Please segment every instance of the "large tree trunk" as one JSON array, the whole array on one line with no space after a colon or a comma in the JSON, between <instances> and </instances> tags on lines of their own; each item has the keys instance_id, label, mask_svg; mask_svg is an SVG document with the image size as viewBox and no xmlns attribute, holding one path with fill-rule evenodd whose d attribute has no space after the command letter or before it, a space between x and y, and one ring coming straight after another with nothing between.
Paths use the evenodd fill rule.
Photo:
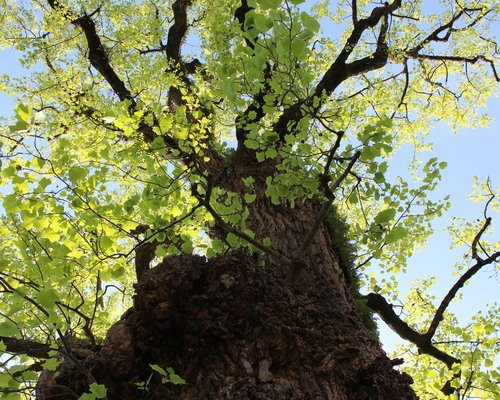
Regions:
<instances>
[{"instance_id":1,"label":"large tree trunk","mask_svg":"<svg viewBox=\"0 0 500 400\"><path fill-rule=\"evenodd\" d=\"M66 358L55 377L50 375L38 383L39 399L73 399L86 390L92 381L107 385L109 399L323 399L334 400L417 399L410 386L411 378L396 371L378 343L361 322L342 272L338 266L326 229L321 228L307 254L308 264L294 283L288 283L286 276L290 272L269 262L264 266L258 256L250 256L236 250L210 260L194 255L171 256L145 274L137 285L134 304L109 331L104 344L99 352ZM272 205L261 197L253 205L249 224L259 237L270 236L276 249L288 255L300 246L317 214L317 205L311 201L292 208ZM149 364L156 364L164 368L171 367L186 381L185 385L161 383L159 374L154 373L146 389L138 390L136 382L147 381L152 372Z\"/></svg>"}]
</instances>

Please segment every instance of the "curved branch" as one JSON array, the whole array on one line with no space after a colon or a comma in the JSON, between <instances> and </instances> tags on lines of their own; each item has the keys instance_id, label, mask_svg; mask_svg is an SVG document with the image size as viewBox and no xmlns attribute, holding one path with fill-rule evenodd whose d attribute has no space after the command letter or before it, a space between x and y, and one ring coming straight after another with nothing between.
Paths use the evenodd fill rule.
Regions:
<instances>
[{"instance_id":1,"label":"curved branch","mask_svg":"<svg viewBox=\"0 0 500 400\"><path fill-rule=\"evenodd\" d=\"M479 7L475 8L463 8L458 12L452 16L448 22L438 27L417 45L404 53L407 58L443 61L462 62L469 64L474 64L481 61L489 64L496 81L500 82L500 77L498 74L493 61L484 55L477 55L473 57L439 55L427 54L421 54L420 51L428 44L432 42L447 42L450 38L453 32L461 31L469 29L473 27L488 14L492 11L492 9L484 10L484 7ZM459 28L455 28L454 25L464 15L469 16L473 13L479 13L470 23L463 27Z\"/></svg>"},{"instance_id":2,"label":"curved branch","mask_svg":"<svg viewBox=\"0 0 500 400\"><path fill-rule=\"evenodd\" d=\"M387 19L389 15L400 7L402 2L401 0L396 0L391 3L383 6L374 8L370 16L359 20L355 23L353 29L342 50L315 88L311 97L300 101L285 110L276 123L274 129L278 134L282 142L286 134L293 130L295 126L302 117L302 108L311 109L313 115L321 108L325 101L334 91L340 84L350 77L378 69L386 65L388 58L388 51L386 41L386 36L388 29L388 24ZM377 46L375 52L367 57L348 63L347 60L359 42L363 33L369 28L373 28L383 20L377 40Z\"/></svg>"},{"instance_id":3,"label":"curved branch","mask_svg":"<svg viewBox=\"0 0 500 400\"><path fill-rule=\"evenodd\" d=\"M402 338L409 341L417 346L418 350L422 353L429 355L444 363L447 367L451 369L453 364L461 362L458 359L440 350L433 345L429 337L418 332L413 329L396 314L391 306L382 295L373 293L364 296L366 301L366 305L380 316L382 320Z\"/></svg>"},{"instance_id":4,"label":"curved branch","mask_svg":"<svg viewBox=\"0 0 500 400\"><path fill-rule=\"evenodd\" d=\"M411 51L404 54L409 58L424 60L446 61L459 62L463 62L467 64L475 64L481 61L489 64L495 79L498 82L500 82L500 77L496 69L494 62L485 56L483 55L477 55L473 57L452 56L440 55L434 55L415 53Z\"/></svg>"},{"instance_id":5,"label":"curved branch","mask_svg":"<svg viewBox=\"0 0 500 400\"><path fill-rule=\"evenodd\" d=\"M180 49L183 40L187 32L188 27L187 20L187 8L192 4L191 0L178 0L173 3L172 7L174 15L174 24L170 28L168 34L168 38L166 46L166 53L169 59L174 60L180 63Z\"/></svg>"}]
</instances>

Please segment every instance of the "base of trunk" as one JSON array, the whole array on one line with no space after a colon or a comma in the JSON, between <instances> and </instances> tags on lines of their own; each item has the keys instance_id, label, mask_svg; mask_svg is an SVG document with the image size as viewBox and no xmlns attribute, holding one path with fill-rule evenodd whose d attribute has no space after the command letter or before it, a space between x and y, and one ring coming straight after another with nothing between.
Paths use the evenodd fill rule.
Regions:
<instances>
[{"instance_id":1,"label":"base of trunk","mask_svg":"<svg viewBox=\"0 0 500 400\"><path fill-rule=\"evenodd\" d=\"M194 400L277 399L319 399L338 400L417 399L410 386L412 378L396 371L376 340L369 335L353 308L336 303L335 288L319 289L288 285L268 268L258 267L253 259L239 252L233 252L208 261L203 257L187 255L169 257L156 267L145 273L138 285L134 305L109 331L103 347L97 353L68 357L59 366L58 373L41 379L38 388L38 399L75 399L94 382L106 385L109 399L190 399ZM161 376L150 368L151 363L166 369L170 367L187 382L183 385L161 382ZM147 382L143 389L138 389L137 382Z\"/></svg>"}]
</instances>

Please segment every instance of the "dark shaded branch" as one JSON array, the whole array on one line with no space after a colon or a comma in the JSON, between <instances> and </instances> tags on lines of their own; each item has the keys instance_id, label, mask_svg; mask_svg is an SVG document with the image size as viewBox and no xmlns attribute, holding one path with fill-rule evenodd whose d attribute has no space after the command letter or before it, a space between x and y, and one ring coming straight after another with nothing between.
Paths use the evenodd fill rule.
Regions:
<instances>
[{"instance_id":1,"label":"dark shaded branch","mask_svg":"<svg viewBox=\"0 0 500 400\"><path fill-rule=\"evenodd\" d=\"M121 101L128 100L135 106L135 101L132 95L123 82L118 76L111 66L105 49L96 30L95 22L93 21L92 16L95 12L89 15L85 14L84 16L76 17L76 14L70 10L65 9L57 0L48 0L50 7L54 10L61 12L70 20L71 24L81 29L86 37L89 52L88 57L91 64L104 78Z\"/></svg>"},{"instance_id":2,"label":"dark shaded branch","mask_svg":"<svg viewBox=\"0 0 500 400\"><path fill-rule=\"evenodd\" d=\"M82 313L78 308L72 307L57 300L56 304L57 306L65 308L73 312L76 314L85 321L85 323L82 329L84 332L85 336L89 339L91 347L95 350L96 344L95 336L94 336L91 330L91 326L92 322L91 318Z\"/></svg>"},{"instance_id":3,"label":"dark shaded branch","mask_svg":"<svg viewBox=\"0 0 500 400\"><path fill-rule=\"evenodd\" d=\"M6 352L14 354L24 354L32 357L45 359L49 358L49 352L54 349L50 345L30 340L20 339L13 338L9 337L0 336L0 340L3 342L6 347Z\"/></svg>"},{"instance_id":4,"label":"dark shaded branch","mask_svg":"<svg viewBox=\"0 0 500 400\"><path fill-rule=\"evenodd\" d=\"M82 29L86 37L89 51L88 58L93 67L101 74L121 101L129 100L134 108L136 103L130 91L126 87L123 81L118 76L110 64L108 56L104 47L97 33L95 23L89 15L85 15L71 22L72 24Z\"/></svg>"},{"instance_id":5,"label":"dark shaded branch","mask_svg":"<svg viewBox=\"0 0 500 400\"><path fill-rule=\"evenodd\" d=\"M263 74L264 80L262 89L254 96L253 101L242 114L238 115L235 122L236 128L236 137L238 143L236 153L236 158L240 163L249 159L253 159L255 156L255 150L248 149L244 144L249 132L248 125L256 123L262 119L265 115L263 107L266 103L264 99L266 95L272 91L269 83L271 78L271 65L267 62Z\"/></svg>"},{"instance_id":6,"label":"dark shaded branch","mask_svg":"<svg viewBox=\"0 0 500 400\"><path fill-rule=\"evenodd\" d=\"M172 7L174 15L174 23L169 29L166 47L166 53L169 59L173 60L180 64L181 63L180 48L183 40L187 32L188 27L187 20L187 8L192 4L191 0L177 0L173 3Z\"/></svg>"},{"instance_id":7,"label":"dark shaded branch","mask_svg":"<svg viewBox=\"0 0 500 400\"><path fill-rule=\"evenodd\" d=\"M226 223L213 207L210 205L211 190L211 186L207 192L206 196L204 197L198 192L195 186L193 188L193 194L213 217L218 225L227 233L232 233L238 237L246 241L269 256L279 265L291 265L292 261L287 257L275 250L263 244L245 233Z\"/></svg>"},{"instance_id":8,"label":"dark shaded branch","mask_svg":"<svg viewBox=\"0 0 500 400\"><path fill-rule=\"evenodd\" d=\"M405 75L405 86L404 86L400 101L398 105L391 116L391 120L395 117L397 109L403 105L407 106L404 100L408 91L410 78L409 75L408 65L408 61L405 57L403 64L403 72ZM408 120L408 112L406 107L406 117Z\"/></svg>"},{"instance_id":9,"label":"dark shaded branch","mask_svg":"<svg viewBox=\"0 0 500 400\"><path fill-rule=\"evenodd\" d=\"M241 6L236 9L234 14L240 25L242 31L245 32L245 25L246 13L252 10L253 8L249 6L247 0L241 0ZM252 51L255 47L255 45L249 38L245 37L245 41L248 47L252 49ZM254 38L254 43L256 40L256 38Z\"/></svg>"},{"instance_id":10,"label":"dark shaded branch","mask_svg":"<svg viewBox=\"0 0 500 400\"><path fill-rule=\"evenodd\" d=\"M429 337L419 333L414 330L396 314L391 306L382 295L373 293L364 296L366 301L366 305L380 316L382 320L402 338L409 341L417 346L418 350L422 353L429 355L444 363L447 367L451 369L453 364L461 362L458 359L440 350L433 345Z\"/></svg>"},{"instance_id":11,"label":"dark shaded branch","mask_svg":"<svg viewBox=\"0 0 500 400\"><path fill-rule=\"evenodd\" d=\"M336 153L336 152L340 146L341 141L345 133L344 131L337 131L339 132L334 132L337 136L336 142L330 151L325 166L324 171L324 175L329 175L330 171L331 164ZM331 187L327 189L331 192Z\"/></svg>"},{"instance_id":12,"label":"dark shaded branch","mask_svg":"<svg viewBox=\"0 0 500 400\"><path fill-rule=\"evenodd\" d=\"M482 261L482 259L478 256L477 251L477 246L481 237L484 233L485 231L491 223L491 217L487 217L483 225L474 238L471 247L472 254L472 258L477 261Z\"/></svg>"},{"instance_id":13,"label":"dark shaded branch","mask_svg":"<svg viewBox=\"0 0 500 400\"><path fill-rule=\"evenodd\" d=\"M386 41L386 36L388 28L388 24L387 19L390 14L401 6L401 0L396 0L391 3L383 6L374 8L370 16L356 22L351 33L339 55L324 75L314 90L312 96L293 105L284 111L276 123L274 127L282 142L286 134L293 130L295 126L302 117L302 108L313 110L313 115L319 110L324 103L325 99L329 97L338 86L348 78L380 68L386 65L388 58L388 51ZM383 19L377 41L377 47L374 53L367 57L347 63L347 60L359 42L363 33L368 29L376 26ZM320 99L317 105L313 106L315 99Z\"/></svg>"},{"instance_id":14,"label":"dark shaded branch","mask_svg":"<svg viewBox=\"0 0 500 400\"><path fill-rule=\"evenodd\" d=\"M482 13L467 26L463 28L458 29L453 26L464 14L483 11L482 7L477 8L463 8L458 12L452 16L450 20L446 23L438 27L416 46L410 51L417 53L422 50L425 45L431 42L446 42L451 37L452 32L460 30L467 29L473 26L489 12ZM446 31L446 33L442 36L438 36L441 34Z\"/></svg>"},{"instance_id":15,"label":"dark shaded branch","mask_svg":"<svg viewBox=\"0 0 500 400\"><path fill-rule=\"evenodd\" d=\"M416 46L405 52L406 57L410 58L424 60L422 59L430 60L443 61L462 62L470 64L474 64L480 61L484 62L490 65L493 74L497 82L499 82L500 78L497 72L493 61L484 55L477 55L472 57L456 56L421 54L420 51L428 44L432 42L447 42L450 38L453 32L461 31L469 29L476 25L483 18L493 10L490 9L485 11L483 6L476 8L463 8L451 17L451 19L446 23L438 27ZM454 25L464 15L469 16L473 13L479 13L470 23L463 27L459 28L455 28Z\"/></svg>"},{"instance_id":16,"label":"dark shaded branch","mask_svg":"<svg viewBox=\"0 0 500 400\"><path fill-rule=\"evenodd\" d=\"M244 144L249 132L246 126L260 121L265 115L263 108L265 104L264 96L271 92L270 81L272 73L271 65L268 61L263 71L263 86L259 92L253 97L253 101L242 114L238 115L235 122L236 128L236 136L238 144L236 152L236 159L240 163L255 159L255 150L248 149ZM241 0L241 6L237 8L234 15L240 24L241 32L246 33L245 24L246 14L253 9L248 5L247 0ZM245 41L248 47L254 50L258 37L256 34L251 40L245 36Z\"/></svg>"}]
</instances>

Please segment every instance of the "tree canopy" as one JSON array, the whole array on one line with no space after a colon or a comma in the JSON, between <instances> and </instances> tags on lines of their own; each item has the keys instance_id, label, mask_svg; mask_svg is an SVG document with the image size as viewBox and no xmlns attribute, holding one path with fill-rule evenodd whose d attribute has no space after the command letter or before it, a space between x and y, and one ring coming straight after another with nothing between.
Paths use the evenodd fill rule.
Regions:
<instances>
[{"instance_id":1,"label":"tree canopy","mask_svg":"<svg viewBox=\"0 0 500 400\"><path fill-rule=\"evenodd\" d=\"M19 2L2 0L0 46L22 52L21 63L31 73L21 78L1 76L1 90L18 99L12 118L3 119L0 134L2 222L0 229L0 347L2 351L1 398L14 399L31 394L41 369L56 369L58 352L77 343L90 348L102 343L108 329L131 304L135 283L144 271L165 257L182 253L213 257L235 248L258 256L264 269L290 265L297 275L304 269L300 264L332 204L349 225L348 238L355 248L353 266L368 305L409 344L401 368L414 378L413 388L422 399L450 398L491 399L499 395L498 348L499 308L493 304L462 327L447 306L461 297L459 290L485 265L497 265L500 245L487 237L492 223L490 211L498 209L498 191L490 181L476 181L472 197L485 203L484 217L478 221L455 221L456 243L468 245L466 256L455 266L456 282L442 300L431 295L432 278L418 281L407 298L400 300L396 282L413 252L424 248L434 220L449 206L448 199L434 200L428 196L440 181L445 162L421 154L432 147L431 127L438 121L447 121L452 129L487 126L489 119L481 110L498 88L498 44L489 31L498 22L500 7L496 1L459 0L435 2L395 0L383 3L364 1L241 0L112 1L46 0ZM290 255L264 227L257 232L248 219L262 197L275 206L292 209L308 200L318 201L318 211L305 244ZM416 151L408 173L391 180L386 175L393 155L406 144ZM103 388L96 384L86 398L103 398ZM389 303L403 304L401 316ZM369 266L376 266L377 273L364 273Z\"/></svg>"}]
</instances>

